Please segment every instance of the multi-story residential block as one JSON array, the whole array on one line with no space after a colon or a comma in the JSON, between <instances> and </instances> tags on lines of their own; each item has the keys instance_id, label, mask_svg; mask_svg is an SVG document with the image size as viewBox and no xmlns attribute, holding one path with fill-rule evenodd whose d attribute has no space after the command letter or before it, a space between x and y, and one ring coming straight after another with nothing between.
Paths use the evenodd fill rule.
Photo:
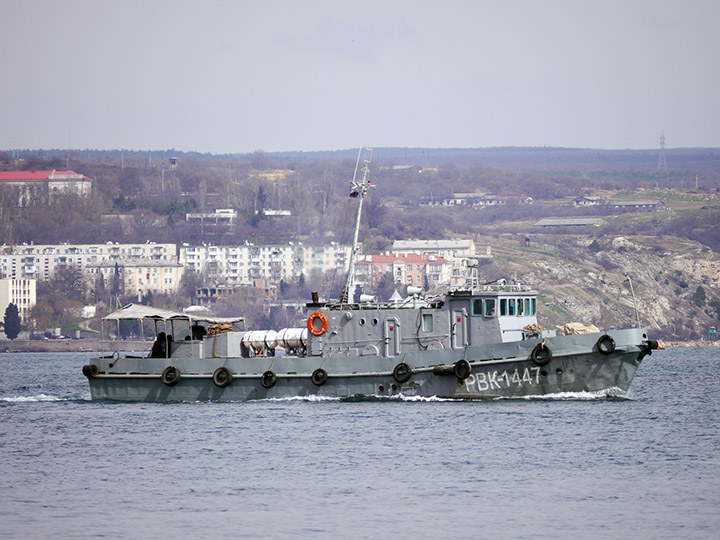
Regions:
<instances>
[{"instance_id":1,"label":"multi-story residential block","mask_svg":"<svg viewBox=\"0 0 720 540\"><path fill-rule=\"evenodd\" d=\"M346 273L349 260L350 247L334 243L324 246L305 245L300 242L283 245L259 245L249 244L237 246L219 246L209 245L193 246L185 245L180 248L179 262L186 267L192 269L213 281L230 285L255 285L260 279L275 284L283 280L295 280L301 273L307 275L314 271L325 272L337 269Z\"/></svg>"},{"instance_id":2,"label":"multi-story residential block","mask_svg":"<svg viewBox=\"0 0 720 540\"><path fill-rule=\"evenodd\" d=\"M90 278L90 283L93 287L101 274L106 288L112 288L116 279L121 293L134 294L138 293L145 295L149 292L153 293L172 294L178 291L184 270L183 266L176 262L161 260L120 260L94 263L87 264L87 273Z\"/></svg>"},{"instance_id":3,"label":"multi-story residential block","mask_svg":"<svg viewBox=\"0 0 720 540\"><path fill-rule=\"evenodd\" d=\"M475 244L470 238L463 240L395 240L390 251L394 254L408 254L412 253L420 255L424 254L442 257L451 263L452 271L450 282L451 286L465 286L468 274L466 263L466 258L480 257L491 258L489 245L485 254L477 256Z\"/></svg>"},{"instance_id":4,"label":"multi-story residential block","mask_svg":"<svg viewBox=\"0 0 720 540\"><path fill-rule=\"evenodd\" d=\"M433 288L439 285L450 283L451 271L451 264L447 259L433 255L418 255L413 253L396 255L390 254L368 255L360 257L356 263L355 282L370 293L378 284L383 275L391 273L396 284L422 287L427 286Z\"/></svg>"},{"instance_id":5,"label":"multi-story residential block","mask_svg":"<svg viewBox=\"0 0 720 540\"><path fill-rule=\"evenodd\" d=\"M176 248L175 244L158 244L154 243L136 244L118 244L109 242L105 244L73 244L0 246L0 277L19 279L30 279L49 280L56 270L72 266L81 269L87 274L88 265L111 261L158 261L177 262Z\"/></svg>"},{"instance_id":6,"label":"multi-story residential block","mask_svg":"<svg viewBox=\"0 0 720 540\"><path fill-rule=\"evenodd\" d=\"M13 303L18 309L19 314L23 323L27 322L30 311L36 302L36 286L37 280L33 279L0 279L0 314L3 313L9 304Z\"/></svg>"}]
</instances>

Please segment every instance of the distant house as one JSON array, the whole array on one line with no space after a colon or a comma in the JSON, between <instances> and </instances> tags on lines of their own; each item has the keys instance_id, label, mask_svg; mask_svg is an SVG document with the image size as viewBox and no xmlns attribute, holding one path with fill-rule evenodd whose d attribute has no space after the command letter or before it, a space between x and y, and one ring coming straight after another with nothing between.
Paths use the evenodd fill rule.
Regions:
<instances>
[{"instance_id":1,"label":"distant house","mask_svg":"<svg viewBox=\"0 0 720 540\"><path fill-rule=\"evenodd\" d=\"M579 197L573 200L573 206L578 207L599 206L605 204L606 200L600 197Z\"/></svg>"},{"instance_id":2,"label":"distant house","mask_svg":"<svg viewBox=\"0 0 720 540\"><path fill-rule=\"evenodd\" d=\"M608 222L601 218L545 218L547 219L542 219L535 223L534 226L539 227L580 227L593 226L598 227L609 224Z\"/></svg>"},{"instance_id":3,"label":"distant house","mask_svg":"<svg viewBox=\"0 0 720 540\"><path fill-rule=\"evenodd\" d=\"M611 200L608 204L614 209L622 211L656 211L661 210L665 206L663 202L659 200L626 200L628 201Z\"/></svg>"},{"instance_id":4,"label":"distant house","mask_svg":"<svg viewBox=\"0 0 720 540\"><path fill-rule=\"evenodd\" d=\"M211 213L186 213L186 221L193 222L198 222L203 225L231 225L236 223L238 214L236 210L232 209L217 209Z\"/></svg>"},{"instance_id":5,"label":"distant house","mask_svg":"<svg viewBox=\"0 0 720 540\"><path fill-rule=\"evenodd\" d=\"M49 171L42 171L33 170L29 171L0 171L0 186L14 187L19 189L18 206L26 206L31 203L39 200L48 201L54 196L65 193L70 193L82 196L86 196L92 194L92 179L71 170L59 171L55 170Z\"/></svg>"}]
</instances>

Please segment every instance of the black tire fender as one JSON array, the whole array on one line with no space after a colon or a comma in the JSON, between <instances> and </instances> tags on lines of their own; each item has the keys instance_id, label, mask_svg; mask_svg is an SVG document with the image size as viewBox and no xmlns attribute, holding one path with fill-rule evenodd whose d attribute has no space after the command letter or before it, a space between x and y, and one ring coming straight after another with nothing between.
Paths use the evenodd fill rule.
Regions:
<instances>
[{"instance_id":1,"label":"black tire fender","mask_svg":"<svg viewBox=\"0 0 720 540\"><path fill-rule=\"evenodd\" d=\"M396 382L401 384L407 382L411 378L412 374L412 370L408 364L401 362L394 367L393 373L393 377Z\"/></svg>"},{"instance_id":2,"label":"black tire fender","mask_svg":"<svg viewBox=\"0 0 720 540\"><path fill-rule=\"evenodd\" d=\"M608 355L614 352L616 345L614 339L606 334L601 336L596 343L596 347L599 352L604 355Z\"/></svg>"},{"instance_id":3,"label":"black tire fender","mask_svg":"<svg viewBox=\"0 0 720 540\"><path fill-rule=\"evenodd\" d=\"M85 376L89 379L91 378L95 378L98 374L98 369L96 365L92 364L87 364L89 365L84 365L82 368L82 372L84 376Z\"/></svg>"},{"instance_id":4,"label":"black tire fender","mask_svg":"<svg viewBox=\"0 0 720 540\"><path fill-rule=\"evenodd\" d=\"M328 375L326 371L322 368L318 368L313 372L311 376L311 380L315 386L323 386L328 380Z\"/></svg>"},{"instance_id":5,"label":"black tire fender","mask_svg":"<svg viewBox=\"0 0 720 540\"><path fill-rule=\"evenodd\" d=\"M453 372L458 380L462 381L466 379L471 375L472 367L468 361L464 359L460 359L454 364L453 368Z\"/></svg>"},{"instance_id":6,"label":"black tire fender","mask_svg":"<svg viewBox=\"0 0 720 540\"><path fill-rule=\"evenodd\" d=\"M177 384L181 378L181 374L180 370L173 366L168 366L163 370L161 377L162 382L167 386L171 387Z\"/></svg>"},{"instance_id":7,"label":"black tire fender","mask_svg":"<svg viewBox=\"0 0 720 540\"><path fill-rule=\"evenodd\" d=\"M216 369L213 374L212 379L214 384L219 388L224 388L230 385L232 381L232 374L230 370L225 366L221 366Z\"/></svg>"},{"instance_id":8,"label":"black tire fender","mask_svg":"<svg viewBox=\"0 0 720 540\"><path fill-rule=\"evenodd\" d=\"M539 366L545 366L551 361L552 357L552 352L550 348L543 342L536 345L532 351L531 358L534 363Z\"/></svg>"},{"instance_id":9,"label":"black tire fender","mask_svg":"<svg viewBox=\"0 0 720 540\"><path fill-rule=\"evenodd\" d=\"M271 388L275 385L277 381L277 377L273 371L269 370L262 374L261 381L262 386L267 389Z\"/></svg>"}]
</instances>

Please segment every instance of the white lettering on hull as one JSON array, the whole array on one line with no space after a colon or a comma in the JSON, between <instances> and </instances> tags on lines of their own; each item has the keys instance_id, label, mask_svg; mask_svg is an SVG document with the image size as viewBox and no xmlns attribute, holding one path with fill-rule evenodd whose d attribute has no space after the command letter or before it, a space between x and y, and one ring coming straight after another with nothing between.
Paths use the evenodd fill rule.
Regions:
<instances>
[{"instance_id":1,"label":"white lettering on hull","mask_svg":"<svg viewBox=\"0 0 720 540\"><path fill-rule=\"evenodd\" d=\"M464 381L465 389L468 393L484 392L499 389L514 387L520 387L526 385L531 386L535 384L539 384L540 367L530 367L523 370L521 375L520 369L499 371L495 370L485 372L471 373L469 377Z\"/></svg>"}]
</instances>

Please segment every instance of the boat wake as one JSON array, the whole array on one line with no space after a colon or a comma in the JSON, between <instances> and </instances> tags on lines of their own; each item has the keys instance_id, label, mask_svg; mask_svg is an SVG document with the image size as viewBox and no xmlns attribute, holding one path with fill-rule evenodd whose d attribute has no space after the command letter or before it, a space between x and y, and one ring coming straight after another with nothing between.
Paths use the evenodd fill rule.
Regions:
<instances>
[{"instance_id":1,"label":"boat wake","mask_svg":"<svg viewBox=\"0 0 720 540\"><path fill-rule=\"evenodd\" d=\"M27 396L0 396L0 403L27 403L50 402L74 402L89 401L91 396L81 397L61 397L53 395L44 394L40 394Z\"/></svg>"},{"instance_id":2,"label":"boat wake","mask_svg":"<svg viewBox=\"0 0 720 540\"><path fill-rule=\"evenodd\" d=\"M63 401L66 399L55 396L44 394L37 394L39 395L25 396L14 396L0 397L0 401L12 403L33 402L44 402Z\"/></svg>"},{"instance_id":3,"label":"boat wake","mask_svg":"<svg viewBox=\"0 0 720 540\"><path fill-rule=\"evenodd\" d=\"M565 400L572 401L613 400L629 400L627 392L615 387L592 392L565 392L553 393L542 395L534 395L514 397L499 397L495 400L540 400L561 401Z\"/></svg>"}]
</instances>

